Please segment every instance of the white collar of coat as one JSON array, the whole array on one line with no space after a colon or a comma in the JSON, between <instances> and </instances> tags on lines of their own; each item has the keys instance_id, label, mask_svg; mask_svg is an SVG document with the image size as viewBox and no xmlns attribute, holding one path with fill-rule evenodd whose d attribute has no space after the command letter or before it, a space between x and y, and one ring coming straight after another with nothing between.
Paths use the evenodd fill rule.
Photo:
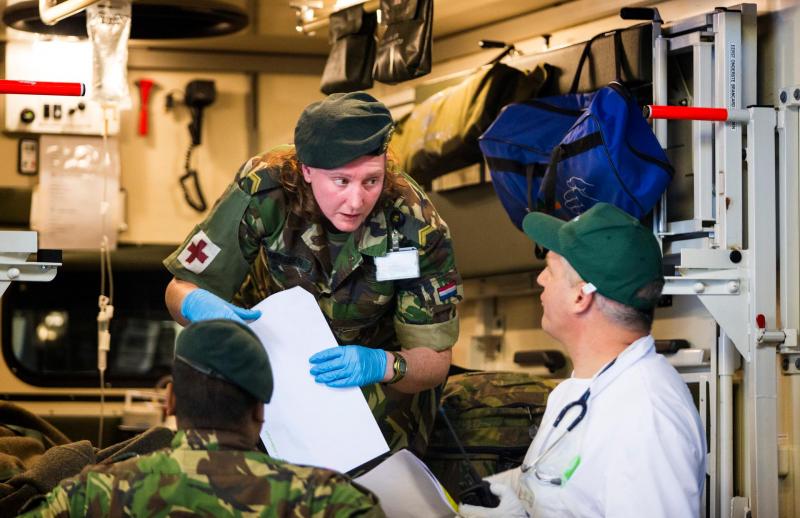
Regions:
<instances>
[{"instance_id":1,"label":"white collar of coat","mask_svg":"<svg viewBox=\"0 0 800 518\"><path fill-rule=\"evenodd\" d=\"M599 394L616 379L619 375L644 357L655 352L655 344L652 335L649 334L638 339L632 343L618 355L613 365L605 371L606 365L602 368L593 377L590 383L589 387L591 391L590 400L595 398Z\"/></svg>"}]
</instances>

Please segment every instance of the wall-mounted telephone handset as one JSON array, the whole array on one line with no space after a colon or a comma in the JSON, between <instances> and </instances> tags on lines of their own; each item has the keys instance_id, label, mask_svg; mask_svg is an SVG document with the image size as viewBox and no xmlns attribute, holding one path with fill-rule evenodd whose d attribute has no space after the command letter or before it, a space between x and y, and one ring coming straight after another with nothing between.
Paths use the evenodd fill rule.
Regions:
<instances>
[{"instance_id":1,"label":"wall-mounted telephone handset","mask_svg":"<svg viewBox=\"0 0 800 518\"><path fill-rule=\"evenodd\" d=\"M184 102L191 112L191 121L188 127L191 137L191 141L187 152L184 166L185 172L180 178L185 200L194 209L199 212L205 211L207 207L196 170L191 168L191 156L193 149L201 144L203 110L214 102L216 98L215 82L211 80L193 80L187 84L184 96ZM189 183L194 183L194 195L190 194Z\"/></svg>"}]
</instances>

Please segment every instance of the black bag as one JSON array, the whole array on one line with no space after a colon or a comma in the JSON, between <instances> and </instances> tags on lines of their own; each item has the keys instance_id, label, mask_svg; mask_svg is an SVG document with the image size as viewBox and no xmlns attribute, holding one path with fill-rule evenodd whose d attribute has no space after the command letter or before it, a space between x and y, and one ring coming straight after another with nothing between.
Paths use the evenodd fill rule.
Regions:
<instances>
[{"instance_id":1,"label":"black bag","mask_svg":"<svg viewBox=\"0 0 800 518\"><path fill-rule=\"evenodd\" d=\"M433 0L381 0L380 5L387 27L378 45L377 55L374 68L374 79L390 85L429 74L431 70L431 57L433 10Z\"/></svg>"},{"instance_id":2,"label":"black bag","mask_svg":"<svg viewBox=\"0 0 800 518\"><path fill-rule=\"evenodd\" d=\"M429 445L423 460L451 495L461 495L471 483L469 462L482 478L520 465L537 431L546 406L547 397L555 386L554 382L524 372L485 372L477 371L449 377L441 398L441 407L451 424L466 453L462 453L443 420L437 416L431 435Z\"/></svg>"},{"instance_id":3,"label":"black bag","mask_svg":"<svg viewBox=\"0 0 800 518\"><path fill-rule=\"evenodd\" d=\"M329 35L331 50L323 72L320 90L325 94L354 91L368 89L373 86L372 71L375 58L375 32L377 25L377 14L365 12L361 4L330 14Z\"/></svg>"}]
</instances>

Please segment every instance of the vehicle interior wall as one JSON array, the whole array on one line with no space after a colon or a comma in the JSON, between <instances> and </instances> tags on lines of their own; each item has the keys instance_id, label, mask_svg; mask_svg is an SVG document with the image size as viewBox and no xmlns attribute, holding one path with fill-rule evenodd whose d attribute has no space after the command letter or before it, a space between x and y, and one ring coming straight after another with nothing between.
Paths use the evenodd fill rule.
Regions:
<instances>
[{"instance_id":1,"label":"vehicle interior wall","mask_svg":"<svg viewBox=\"0 0 800 518\"><path fill-rule=\"evenodd\" d=\"M135 283L137 275L144 284L151 279L162 279L157 301L147 306L163 310L163 289L168 279L160 262L205 215L233 178L240 165L250 157L275 145L291 141L295 121L306 104L323 97L318 88L324 58L307 56L297 59L267 56L260 60L246 55L239 61L236 54L221 57L213 53L193 57L195 61L173 52L146 52L132 50L129 65L129 85L133 100L133 109L122 112L118 137L121 159L121 187L126 193L125 230L120 233L118 250L112 253L112 263L117 281L118 296L124 299L126 282ZM63 427L71 438L97 440L98 378L89 385L59 381L43 386L20 377L18 368L2 359L0 363L0 394ZM184 201L179 182L190 137L187 128L190 118L188 109L179 102L187 82L194 79L214 79L217 92L216 101L204 111L202 143L193 153L192 164L196 168L209 208L203 213L196 212ZM79 275L90 284L72 290L61 285L58 290L68 306L95 308L85 319L94 325L100 276L98 252L66 251L57 281L63 281ZM17 174L18 134L4 133L0 135L0 156L7 158L0 163L0 188L34 189L39 178ZM109 381L106 392L106 441L125 438L113 432L120 423L125 389ZM157 85L149 99L150 131L146 137L136 133L139 106L135 82L143 78L153 79ZM12 324L7 317L0 322L0 335L5 336ZM173 93L177 101L172 109L166 110L166 96ZM116 321L125 318L126 310L119 308ZM152 388L152 382L137 384L142 388ZM30 283L37 288L46 288L46 283ZM0 110L5 110L5 103L0 102ZM120 335L111 339L118 343Z\"/></svg>"},{"instance_id":2,"label":"vehicle interior wall","mask_svg":"<svg viewBox=\"0 0 800 518\"><path fill-rule=\"evenodd\" d=\"M176 245L202 216L185 205L177 184L188 139L186 110L180 109L164 114L164 98L171 89L182 89L189 79L206 76L217 80L218 101L207 109L203 143L194 155L208 201L218 198L241 163L253 153L291 140L295 120L304 106L322 96L318 89L323 57L306 73L253 73L231 67L232 71L217 71L132 67L129 80L147 76L164 85L151 98L151 135L143 139L134 134L134 111L123 113L120 140L123 161L122 184L128 191L128 230L120 236L124 243ZM454 363L467 367L485 369L529 369L513 363L514 353L534 349L560 349L559 345L540 329L541 309L534 280L541 263L535 261L527 239L510 224L489 186L456 188L431 194L453 230L458 261L467 263L470 274L465 283L466 300L460 305L461 331L454 353ZM520 38L516 46L526 54L546 50L543 33L550 34L549 49L584 41L596 33L632 24L610 15L576 26L563 26L552 12L538 22L530 16L451 38L435 47L441 56L458 56L435 63L432 75L396 86L376 84L371 93L402 110L415 86L480 66L498 51L475 51L479 34L501 40L505 33L527 31L528 37ZM795 53L800 46L800 13L786 1L759 1L759 102L772 103L778 86L800 83L800 65ZM693 297L673 297L672 306L657 309L654 335L658 338L686 338L694 346L710 350L716 339L716 325L702 305ZM797 474L799 470L800 421L793 410L800 385L796 377L781 377L781 431ZM666 22L710 11L716 6L741 3L677 0L657 3ZM0 186L31 188L37 180L16 174L15 159L0 160ZM29 402L29 407L40 413L96 413L95 403L63 402L58 410L50 404ZM21 392L52 393L52 389L38 389L18 381L6 366L0 366L0 393ZM791 517L799 507L794 474L782 480L782 509ZM17 157L17 136L2 134L0 138L0 156ZM502 336L500 350L489 354L481 337L498 333ZM502 296L510 280L519 280L521 274L530 290ZM499 317L503 325L488 330L486 316ZM257 117L251 123L247 112L257 105ZM97 392L92 389L69 389L72 394ZM118 400L109 406L112 413L122 410ZM555 376L568 376L568 370L560 370Z\"/></svg>"}]
</instances>

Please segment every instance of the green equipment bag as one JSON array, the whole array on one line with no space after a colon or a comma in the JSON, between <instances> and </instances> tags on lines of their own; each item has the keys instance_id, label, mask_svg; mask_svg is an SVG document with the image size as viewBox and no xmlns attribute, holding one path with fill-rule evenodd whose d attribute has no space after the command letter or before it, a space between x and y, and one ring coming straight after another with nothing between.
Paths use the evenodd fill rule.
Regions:
<instances>
[{"instance_id":1,"label":"green equipment bag","mask_svg":"<svg viewBox=\"0 0 800 518\"><path fill-rule=\"evenodd\" d=\"M520 372L490 372L476 371L449 377L442 396L441 405L466 453L462 453L442 419L436 418L424 461L451 495L459 495L473 483L467 462L471 463L480 476L485 477L520 465L538 429L546 405L547 397L557 383L531 374Z\"/></svg>"},{"instance_id":2,"label":"green equipment bag","mask_svg":"<svg viewBox=\"0 0 800 518\"><path fill-rule=\"evenodd\" d=\"M537 67L531 71L523 71L501 63L497 63L482 68L455 84L429 97L416 106L408 116L399 122L392 139L391 147L406 172L421 184L427 184L439 176L482 161L483 157L477 139L491 125L501 108L510 103L534 97L545 82L547 76L544 67Z\"/></svg>"}]
</instances>

